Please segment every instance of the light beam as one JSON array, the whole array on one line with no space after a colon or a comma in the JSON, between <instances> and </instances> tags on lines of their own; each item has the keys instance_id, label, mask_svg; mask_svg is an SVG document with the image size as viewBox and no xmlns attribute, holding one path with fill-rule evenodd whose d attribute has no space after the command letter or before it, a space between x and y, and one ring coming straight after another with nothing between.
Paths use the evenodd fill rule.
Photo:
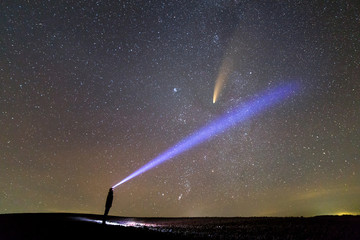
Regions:
<instances>
[{"instance_id":1,"label":"light beam","mask_svg":"<svg viewBox=\"0 0 360 240\"><path fill-rule=\"evenodd\" d=\"M172 147L167 150L119 182L112 187L113 189L135 177L151 169L158 165L163 163L211 138L224 131L260 113L266 109L279 103L296 93L298 89L298 84L293 82L292 83L284 84L263 92L247 102L240 105L240 106L229 111L225 114L194 133L185 138Z\"/></svg>"}]
</instances>

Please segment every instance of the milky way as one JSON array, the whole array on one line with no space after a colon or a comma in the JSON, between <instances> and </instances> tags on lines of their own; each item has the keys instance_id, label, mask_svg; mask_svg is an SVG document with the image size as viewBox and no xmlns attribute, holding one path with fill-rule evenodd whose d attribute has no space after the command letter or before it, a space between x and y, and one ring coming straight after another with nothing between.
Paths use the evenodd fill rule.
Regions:
<instances>
[{"instance_id":1,"label":"milky way","mask_svg":"<svg viewBox=\"0 0 360 240\"><path fill-rule=\"evenodd\" d=\"M257 96L261 91L275 87L289 81L298 81L302 87L296 98L292 98L201 145L179 156L176 160L160 166L116 189L111 214L129 216L306 216L322 214L359 213L360 185L360 39L360 8L358 3L341 1L333 3L292 1L288 3L280 1L267 2L214 0L208 1L45 1L34 2L0 1L1 26L0 69L0 213L65 211L70 212L102 213L108 188L198 129L235 107ZM231 55L232 63L219 99L213 104L214 86L225 57Z\"/></svg>"}]
</instances>

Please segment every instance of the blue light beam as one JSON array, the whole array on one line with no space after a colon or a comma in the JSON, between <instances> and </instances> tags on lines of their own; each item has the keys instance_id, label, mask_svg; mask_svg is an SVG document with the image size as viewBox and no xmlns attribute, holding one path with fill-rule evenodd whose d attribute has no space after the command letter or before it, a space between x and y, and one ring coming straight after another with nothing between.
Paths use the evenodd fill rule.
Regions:
<instances>
[{"instance_id":1,"label":"blue light beam","mask_svg":"<svg viewBox=\"0 0 360 240\"><path fill-rule=\"evenodd\" d=\"M287 83L263 92L247 102L242 104L238 107L231 110L199 130L185 138L172 147L167 150L116 184L112 187L113 189L135 177L163 163L188 150L221 133L230 128L251 118L260 113L264 110L277 104L296 93L298 89L298 84L294 83Z\"/></svg>"}]
</instances>

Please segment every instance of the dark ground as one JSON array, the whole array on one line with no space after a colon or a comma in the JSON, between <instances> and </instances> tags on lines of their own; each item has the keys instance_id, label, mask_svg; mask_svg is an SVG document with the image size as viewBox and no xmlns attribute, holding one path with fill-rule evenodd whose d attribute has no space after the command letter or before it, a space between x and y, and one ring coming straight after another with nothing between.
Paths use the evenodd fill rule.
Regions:
<instances>
[{"instance_id":1,"label":"dark ground","mask_svg":"<svg viewBox=\"0 0 360 240\"><path fill-rule=\"evenodd\" d=\"M79 214L57 213L40 213L36 214L6 214L0 215L0 240L15 239L135 239L144 239L148 238L155 239L360 239L360 216L325 216L306 218L273 218L267 217L245 218L133 218L109 217L108 225L103 225L99 222L103 217L98 215Z\"/></svg>"}]
</instances>

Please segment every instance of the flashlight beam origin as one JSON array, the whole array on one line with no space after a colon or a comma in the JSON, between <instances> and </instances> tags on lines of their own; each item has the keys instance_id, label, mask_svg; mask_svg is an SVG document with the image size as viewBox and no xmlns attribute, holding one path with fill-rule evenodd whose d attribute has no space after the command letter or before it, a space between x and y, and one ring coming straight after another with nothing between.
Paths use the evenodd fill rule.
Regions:
<instances>
[{"instance_id":1,"label":"flashlight beam origin","mask_svg":"<svg viewBox=\"0 0 360 240\"><path fill-rule=\"evenodd\" d=\"M243 122L260 113L264 110L277 104L296 93L298 89L298 84L294 83L287 83L263 92L247 102L234 109L229 111L222 116L182 140L175 145L156 157L134 172L113 186L113 189L135 177L165 162L186 151L223 132L229 128Z\"/></svg>"}]
</instances>

